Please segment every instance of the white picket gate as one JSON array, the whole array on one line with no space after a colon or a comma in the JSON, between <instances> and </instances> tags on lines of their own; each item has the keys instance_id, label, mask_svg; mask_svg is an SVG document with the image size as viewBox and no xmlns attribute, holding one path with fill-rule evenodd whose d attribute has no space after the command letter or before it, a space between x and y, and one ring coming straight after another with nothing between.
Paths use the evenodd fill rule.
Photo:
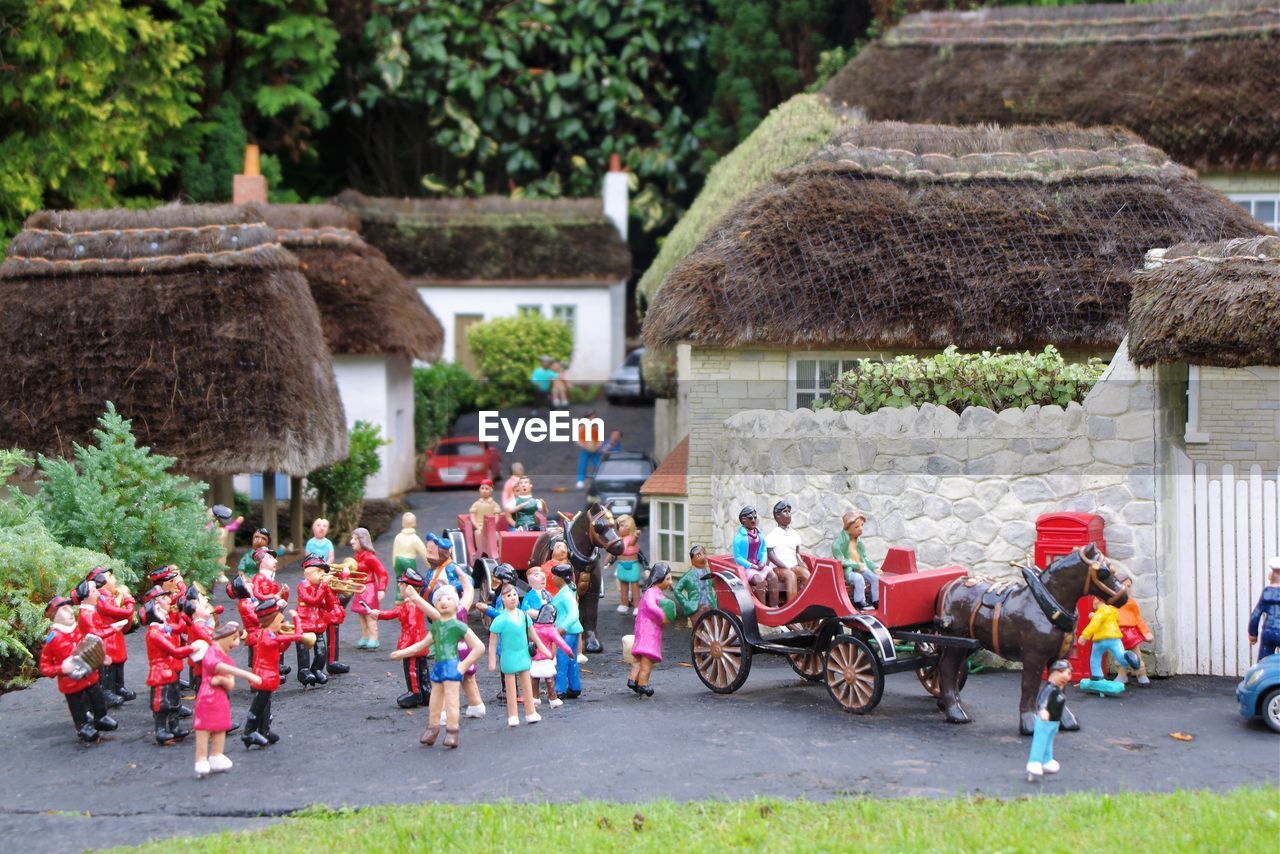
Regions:
<instances>
[{"instance_id":1,"label":"white picket gate","mask_svg":"<svg viewBox=\"0 0 1280 854\"><path fill-rule=\"evenodd\" d=\"M1238 478L1232 465L1224 465L1220 476L1209 476L1206 464L1194 464L1180 453L1176 471L1178 606L1178 670L1182 673L1241 677L1255 659L1256 651L1248 647L1247 619L1266 582L1267 558L1280 554L1280 471L1265 471L1256 464Z\"/></svg>"}]
</instances>

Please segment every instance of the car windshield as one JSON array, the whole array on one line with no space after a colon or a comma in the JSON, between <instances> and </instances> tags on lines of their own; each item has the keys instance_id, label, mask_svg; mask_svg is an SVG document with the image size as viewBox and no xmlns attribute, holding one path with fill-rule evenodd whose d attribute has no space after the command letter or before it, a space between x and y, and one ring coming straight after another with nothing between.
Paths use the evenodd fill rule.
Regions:
<instances>
[{"instance_id":1,"label":"car windshield","mask_svg":"<svg viewBox=\"0 0 1280 854\"><path fill-rule=\"evenodd\" d=\"M626 358L623 364L623 367L639 367L642 355L638 352L634 352Z\"/></svg>"},{"instance_id":2,"label":"car windshield","mask_svg":"<svg viewBox=\"0 0 1280 854\"><path fill-rule=\"evenodd\" d=\"M647 477L651 473L652 467L647 460L637 459L635 460L607 460L601 463L597 475L598 480L625 478Z\"/></svg>"},{"instance_id":3,"label":"car windshield","mask_svg":"<svg viewBox=\"0 0 1280 854\"><path fill-rule=\"evenodd\" d=\"M447 455L468 456L482 456L484 453L484 448L481 444L472 442L463 442L459 443L443 443L437 446L434 453L439 456Z\"/></svg>"}]
</instances>

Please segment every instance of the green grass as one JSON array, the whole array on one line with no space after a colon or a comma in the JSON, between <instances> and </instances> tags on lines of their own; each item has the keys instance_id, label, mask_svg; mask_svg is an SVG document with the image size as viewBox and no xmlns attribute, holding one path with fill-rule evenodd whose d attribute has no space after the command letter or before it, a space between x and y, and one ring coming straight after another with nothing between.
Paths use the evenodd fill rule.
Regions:
<instances>
[{"instance_id":1,"label":"green grass","mask_svg":"<svg viewBox=\"0 0 1280 854\"><path fill-rule=\"evenodd\" d=\"M637 290L647 302L651 302L666 274L689 254L711 229L713 225L730 211L736 203L768 182L776 172L801 163L823 146L837 128L851 121L830 108L827 97L815 94L802 94L794 97L775 108L748 137L714 166L694 203L663 241L659 254L640 280Z\"/></svg>"},{"instance_id":2,"label":"green grass","mask_svg":"<svg viewBox=\"0 0 1280 854\"><path fill-rule=\"evenodd\" d=\"M1280 794L1273 788L1241 788L1226 794L1193 791L1159 794L1104 795L1081 793L1002 800L981 798L884 800L848 798L824 802L761 800L738 802L703 801L685 804L661 801L644 804L572 803L382 806L355 811L313 808L265 829L238 834L224 833L181 843L184 850L204 852L273 851L450 849L484 851L524 851L537 844L582 851L642 850L687 852L725 849L821 851L880 850L909 851L1154 851L1249 851L1273 849L1280 832ZM143 850L172 851L174 842L146 845Z\"/></svg>"}]
</instances>

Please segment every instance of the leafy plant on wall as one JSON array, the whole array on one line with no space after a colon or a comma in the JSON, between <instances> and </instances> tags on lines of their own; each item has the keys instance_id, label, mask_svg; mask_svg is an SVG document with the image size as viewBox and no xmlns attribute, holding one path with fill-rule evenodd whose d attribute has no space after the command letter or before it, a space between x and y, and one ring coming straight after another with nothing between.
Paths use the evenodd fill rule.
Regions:
<instances>
[{"instance_id":1,"label":"leafy plant on wall","mask_svg":"<svg viewBox=\"0 0 1280 854\"><path fill-rule=\"evenodd\" d=\"M573 333L566 324L534 313L511 317L497 318L471 326L467 333L467 339L481 375L481 383L476 402L479 409L496 409L521 405L533 400L533 389L530 378L533 370L540 364L540 357L546 355L567 365L573 351Z\"/></svg>"},{"instance_id":2,"label":"leafy plant on wall","mask_svg":"<svg viewBox=\"0 0 1280 854\"><path fill-rule=\"evenodd\" d=\"M376 424L357 420L349 432L349 453L344 460L312 472L307 477L307 485L321 504L320 512L330 517L332 530L336 536L341 537L358 527L363 508L367 480L381 470L381 460L378 453L378 448L391 443L380 436L380 427Z\"/></svg>"}]
</instances>

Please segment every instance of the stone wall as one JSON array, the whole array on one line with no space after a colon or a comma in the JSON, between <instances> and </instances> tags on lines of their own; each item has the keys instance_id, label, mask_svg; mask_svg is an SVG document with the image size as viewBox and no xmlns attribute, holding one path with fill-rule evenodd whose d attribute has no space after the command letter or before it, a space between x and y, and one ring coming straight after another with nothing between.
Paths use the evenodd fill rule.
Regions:
<instances>
[{"instance_id":1,"label":"stone wall","mask_svg":"<svg viewBox=\"0 0 1280 854\"><path fill-rule=\"evenodd\" d=\"M751 504L760 509L764 530L770 530L769 509L778 498L789 498L794 508L794 523L808 551L828 556L842 513L853 508L867 514L866 541L871 557L882 556L889 545L914 546L921 568L959 563L985 575L1013 575L1007 561L1023 559L1034 546L1036 519L1041 513L1064 510L1098 513L1105 519L1108 552L1135 577L1134 594L1157 635L1158 671L1170 672L1172 637L1159 623L1168 613L1174 572L1158 572L1164 539L1157 526L1157 502L1163 465L1157 445L1163 415L1157 404L1162 395L1150 371L1138 372L1121 352L1083 405L1037 407L999 412L974 407L961 414L936 406L881 410L871 414L767 410L737 412L715 426L710 477L710 526L695 534L691 527L691 542L706 541L716 551L728 550L740 505ZM690 509L709 505L695 501L691 488Z\"/></svg>"}]
</instances>

